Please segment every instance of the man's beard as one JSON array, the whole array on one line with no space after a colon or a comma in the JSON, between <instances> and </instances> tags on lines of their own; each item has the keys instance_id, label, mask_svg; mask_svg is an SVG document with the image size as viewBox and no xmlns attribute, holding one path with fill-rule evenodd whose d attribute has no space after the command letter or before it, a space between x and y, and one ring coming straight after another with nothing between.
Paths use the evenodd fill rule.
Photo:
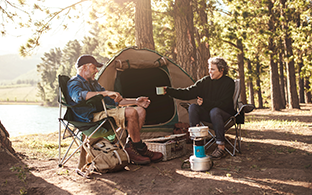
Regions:
<instances>
[{"instance_id":1,"label":"man's beard","mask_svg":"<svg viewBox=\"0 0 312 195\"><path fill-rule=\"evenodd\" d=\"M90 74L89 78L88 76L88 81L94 81L95 80L95 76L93 76L97 73L92 73L94 74Z\"/></svg>"},{"instance_id":2,"label":"man's beard","mask_svg":"<svg viewBox=\"0 0 312 195\"><path fill-rule=\"evenodd\" d=\"M90 78L88 78L88 82L91 82L95 80L96 79Z\"/></svg>"}]
</instances>

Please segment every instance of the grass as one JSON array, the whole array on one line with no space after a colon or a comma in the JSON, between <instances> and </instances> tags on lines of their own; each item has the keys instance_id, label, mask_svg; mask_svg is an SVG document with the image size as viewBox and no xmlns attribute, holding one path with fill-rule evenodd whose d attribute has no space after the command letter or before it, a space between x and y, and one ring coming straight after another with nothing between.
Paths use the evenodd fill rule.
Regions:
<instances>
[{"instance_id":1,"label":"grass","mask_svg":"<svg viewBox=\"0 0 312 195\"><path fill-rule=\"evenodd\" d=\"M245 127L249 128L249 127L253 128L255 127L261 129L263 128L268 129L284 129L285 127L290 128L303 128L310 127L311 123L305 120L302 120L302 117L308 116L312 116L312 105L310 104L302 104L300 105L301 109L284 109L280 111L273 112L268 109L257 109L250 113L245 116Z\"/></svg>"},{"instance_id":2,"label":"grass","mask_svg":"<svg viewBox=\"0 0 312 195\"><path fill-rule=\"evenodd\" d=\"M47 134L38 134L30 135L15 137L11 138L12 143L15 150L24 154L30 158L41 159L49 159L58 158L58 132ZM256 110L255 114L251 113L246 115L244 127L242 128L250 130L255 129L259 130L264 129L281 130L286 134L291 132L296 131L296 134L300 134L301 129L309 128L309 123L300 121L292 120L283 120L279 118L278 113L272 116L266 112L258 114ZM64 154L67 148L71 141L71 138L66 138L68 139L62 140L62 154ZM289 148L282 152L292 153L297 150L293 148ZM298 140L295 140L291 143L296 144ZM306 113L307 111L302 110L300 113ZM310 106L309 104L308 112L311 112ZM291 131L287 131L287 129L291 129ZM250 132L255 134L257 132ZM251 146L254 143L250 143Z\"/></svg>"},{"instance_id":3,"label":"grass","mask_svg":"<svg viewBox=\"0 0 312 195\"><path fill-rule=\"evenodd\" d=\"M256 119L252 119L252 116L249 116L245 122L245 125L249 127L256 127L254 126L261 128L261 127L270 128L282 128L286 126L289 127L308 127L308 124L303 122L295 121L284 120L276 119L266 120Z\"/></svg>"},{"instance_id":4,"label":"grass","mask_svg":"<svg viewBox=\"0 0 312 195\"><path fill-rule=\"evenodd\" d=\"M38 134L28 135L11 138L12 143L13 147L16 151L20 152L25 155L32 159L58 159L58 132L48 134ZM257 120L253 121L249 119L249 121L245 123L245 128L255 127L260 128L262 127L276 129L281 129L283 126L288 125L286 126L301 127L306 126L306 124L302 122L293 121L275 120L265 120L261 121ZM71 137L61 141L62 142L61 152L63 155L71 142ZM291 148L286 152L291 153L295 151L295 150ZM75 146L74 148L76 148L76 144Z\"/></svg>"},{"instance_id":5,"label":"grass","mask_svg":"<svg viewBox=\"0 0 312 195\"><path fill-rule=\"evenodd\" d=\"M21 101L28 102L35 102L42 101L39 99L41 98L37 96L38 92L37 87L35 86L26 86L22 85L23 86L0 87L0 101L3 102L17 102Z\"/></svg>"},{"instance_id":6,"label":"grass","mask_svg":"<svg viewBox=\"0 0 312 195\"><path fill-rule=\"evenodd\" d=\"M20 194L21 195L26 195L27 193L27 188L26 190L27 182L27 175L30 175L30 172L27 165L23 166L19 165L15 166L13 166L9 169L13 172L16 172L16 175L20 181L21 180L24 183L25 187L23 187L19 190Z\"/></svg>"},{"instance_id":7,"label":"grass","mask_svg":"<svg viewBox=\"0 0 312 195\"><path fill-rule=\"evenodd\" d=\"M17 151L25 155L29 158L34 159L57 159L59 151L58 148L59 143L58 142L58 132L53 132L55 133L45 134L38 134L28 135L16 137L11 138L13 148ZM72 138L68 138L64 140L62 140L61 149L62 156L65 152L71 142ZM76 144L73 144L76 146L73 148L77 148ZM71 149L71 152L75 150Z\"/></svg>"},{"instance_id":8,"label":"grass","mask_svg":"<svg viewBox=\"0 0 312 195\"><path fill-rule=\"evenodd\" d=\"M13 88L17 88L28 87L32 87L32 86L36 87L36 85L26 84L12 84L10 85L0 85L0 89Z\"/></svg>"}]
</instances>

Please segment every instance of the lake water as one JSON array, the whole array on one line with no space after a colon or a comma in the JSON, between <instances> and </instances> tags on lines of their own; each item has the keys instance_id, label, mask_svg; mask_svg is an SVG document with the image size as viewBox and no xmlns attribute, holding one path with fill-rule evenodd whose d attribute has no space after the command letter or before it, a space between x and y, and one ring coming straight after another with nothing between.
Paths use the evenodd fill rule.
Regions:
<instances>
[{"instance_id":1,"label":"lake water","mask_svg":"<svg viewBox=\"0 0 312 195\"><path fill-rule=\"evenodd\" d=\"M11 137L30 134L45 133L49 133L58 131L58 127L59 107L45 107L37 105L0 105L0 120L3 125L9 133Z\"/></svg>"}]
</instances>

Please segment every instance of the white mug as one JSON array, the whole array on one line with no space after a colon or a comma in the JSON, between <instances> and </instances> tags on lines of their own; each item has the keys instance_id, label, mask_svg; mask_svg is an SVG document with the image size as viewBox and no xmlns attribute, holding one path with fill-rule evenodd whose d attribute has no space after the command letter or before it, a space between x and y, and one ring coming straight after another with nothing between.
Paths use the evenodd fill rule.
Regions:
<instances>
[{"instance_id":1,"label":"white mug","mask_svg":"<svg viewBox=\"0 0 312 195\"><path fill-rule=\"evenodd\" d=\"M166 87L156 87L156 94L159 95L164 95L165 93L165 89L164 88Z\"/></svg>"}]
</instances>

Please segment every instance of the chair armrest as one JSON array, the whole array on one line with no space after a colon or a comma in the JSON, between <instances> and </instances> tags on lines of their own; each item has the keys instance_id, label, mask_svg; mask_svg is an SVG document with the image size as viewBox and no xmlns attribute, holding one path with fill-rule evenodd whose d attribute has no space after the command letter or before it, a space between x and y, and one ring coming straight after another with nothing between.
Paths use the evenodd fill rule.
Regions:
<instances>
[{"instance_id":1,"label":"chair armrest","mask_svg":"<svg viewBox=\"0 0 312 195\"><path fill-rule=\"evenodd\" d=\"M97 102L102 102L100 101L104 98L102 94L98 94L94 96L85 101L86 104L94 104L92 103L99 101Z\"/></svg>"},{"instance_id":2,"label":"chair armrest","mask_svg":"<svg viewBox=\"0 0 312 195\"><path fill-rule=\"evenodd\" d=\"M245 104L241 106L238 112L239 115L241 112L248 113L254 110L255 106L252 104Z\"/></svg>"},{"instance_id":3,"label":"chair armrest","mask_svg":"<svg viewBox=\"0 0 312 195\"><path fill-rule=\"evenodd\" d=\"M70 108L77 107L86 106L86 105L94 107L95 106L97 105L95 104L102 104L101 101L103 98L104 97L100 94L99 94L97 95L96 95L92 97L85 101L83 101L73 106L66 103L65 99L62 98L62 101L60 103L65 106Z\"/></svg>"},{"instance_id":4,"label":"chair armrest","mask_svg":"<svg viewBox=\"0 0 312 195\"><path fill-rule=\"evenodd\" d=\"M104 98L104 96L100 94L98 94L94 96L85 101L84 101L73 106L70 105L66 103L65 99L63 97L62 100L60 103L61 104L64 106L71 108L76 107L86 106L87 104L87 106L96 107L102 105L100 106L105 106L102 103L102 99L105 103ZM106 105L106 108L111 109L109 108L113 108L116 106Z\"/></svg>"},{"instance_id":5,"label":"chair armrest","mask_svg":"<svg viewBox=\"0 0 312 195\"><path fill-rule=\"evenodd\" d=\"M90 106L97 109L102 109L106 110L106 106L104 100L104 96L100 94L98 94L90 98L86 101L85 102L86 105L89 106Z\"/></svg>"}]
</instances>

